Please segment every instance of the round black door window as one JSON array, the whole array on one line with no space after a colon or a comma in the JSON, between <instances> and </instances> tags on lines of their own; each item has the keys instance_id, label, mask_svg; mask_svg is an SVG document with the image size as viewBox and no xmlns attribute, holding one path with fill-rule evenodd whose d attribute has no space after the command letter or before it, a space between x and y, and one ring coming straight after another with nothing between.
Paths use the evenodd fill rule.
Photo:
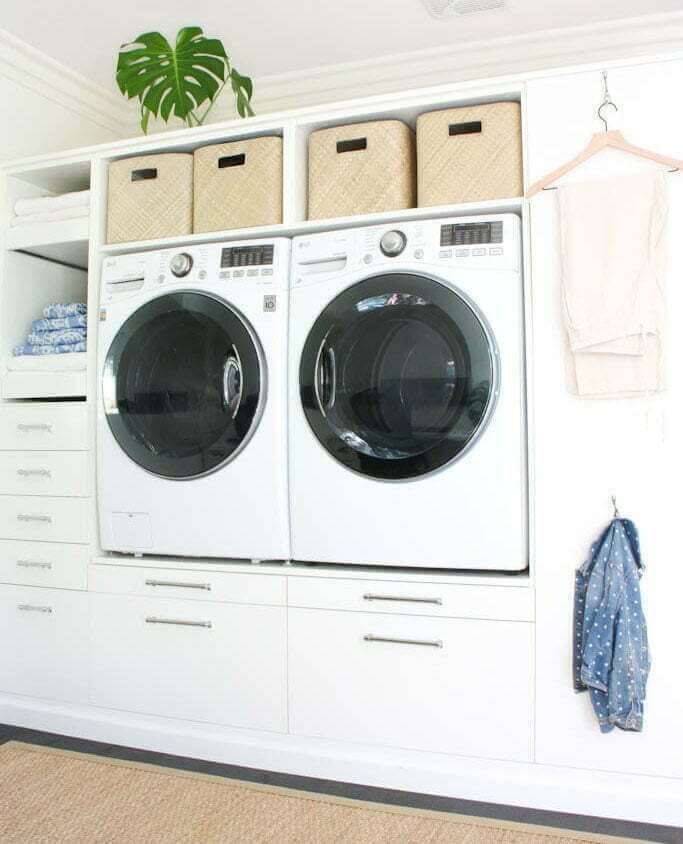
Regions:
<instances>
[{"instance_id":1,"label":"round black door window","mask_svg":"<svg viewBox=\"0 0 683 844\"><path fill-rule=\"evenodd\" d=\"M473 309L460 294L433 279L409 274L384 274L364 280L343 291L321 312L306 341L300 363L300 391L305 415L318 440L331 455L347 467L368 477L400 480L420 477L450 462L470 447L482 432L493 408L496 388L496 356L493 338Z\"/></svg>"},{"instance_id":2,"label":"round black door window","mask_svg":"<svg viewBox=\"0 0 683 844\"><path fill-rule=\"evenodd\" d=\"M164 477L180 479L200 476L224 464L242 448L256 426L261 408L262 372L261 358L254 335L240 316L223 303L206 294L191 292L176 292L150 301L132 314L119 330L110 347L103 370L103 402L108 424L119 445L132 460L150 472Z\"/></svg>"}]
</instances>

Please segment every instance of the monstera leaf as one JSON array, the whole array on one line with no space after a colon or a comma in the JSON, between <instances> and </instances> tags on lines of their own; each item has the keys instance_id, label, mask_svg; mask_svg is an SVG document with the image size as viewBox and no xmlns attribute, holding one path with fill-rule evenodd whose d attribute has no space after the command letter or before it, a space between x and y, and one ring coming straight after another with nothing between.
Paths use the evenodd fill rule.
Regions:
<instances>
[{"instance_id":1,"label":"monstera leaf","mask_svg":"<svg viewBox=\"0 0 683 844\"><path fill-rule=\"evenodd\" d=\"M121 92L129 98L139 98L142 116L141 127L146 133L150 116L161 117L166 123L173 116L185 121L189 126L202 124L218 95L229 80L236 98L238 113L244 117L253 115L250 102L253 91L251 80L231 68L229 58L220 39L205 37L200 27L184 27L177 35L175 47L171 46L165 37L157 32L144 33L128 44L122 46L118 59L116 78ZM207 102L208 106L200 117L196 110Z\"/></svg>"}]
</instances>

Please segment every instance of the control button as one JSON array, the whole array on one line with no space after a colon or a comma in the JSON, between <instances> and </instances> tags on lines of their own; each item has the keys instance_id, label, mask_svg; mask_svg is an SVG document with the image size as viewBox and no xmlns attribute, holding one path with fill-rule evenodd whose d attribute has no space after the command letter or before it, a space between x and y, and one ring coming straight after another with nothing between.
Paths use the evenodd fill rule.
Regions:
<instances>
[{"instance_id":1,"label":"control button","mask_svg":"<svg viewBox=\"0 0 683 844\"><path fill-rule=\"evenodd\" d=\"M207 275L205 270L201 270L198 274L199 279L203 280L204 279L206 278L206 274Z\"/></svg>"},{"instance_id":2,"label":"control button","mask_svg":"<svg viewBox=\"0 0 683 844\"><path fill-rule=\"evenodd\" d=\"M165 277L166 278L164 274L160 274L157 279L158 283L161 284L165 281Z\"/></svg>"},{"instance_id":3,"label":"control button","mask_svg":"<svg viewBox=\"0 0 683 844\"><path fill-rule=\"evenodd\" d=\"M394 257L402 253L407 243L407 239L404 233L398 230L391 230L384 233L380 241L380 249L385 256Z\"/></svg>"},{"instance_id":4,"label":"control button","mask_svg":"<svg viewBox=\"0 0 683 844\"><path fill-rule=\"evenodd\" d=\"M245 275L245 271L243 270L235 270L233 274L233 278L243 277Z\"/></svg>"},{"instance_id":5,"label":"control button","mask_svg":"<svg viewBox=\"0 0 683 844\"><path fill-rule=\"evenodd\" d=\"M372 263L373 259L372 255L368 253L363 258L364 264L368 264Z\"/></svg>"},{"instance_id":6,"label":"control button","mask_svg":"<svg viewBox=\"0 0 683 844\"><path fill-rule=\"evenodd\" d=\"M250 269L248 270L247 271L247 276L251 277L256 276L260 273L257 269Z\"/></svg>"},{"instance_id":7,"label":"control button","mask_svg":"<svg viewBox=\"0 0 683 844\"><path fill-rule=\"evenodd\" d=\"M477 249L473 249L472 251L472 255L477 257L486 255L486 249L483 249L479 248Z\"/></svg>"},{"instance_id":8,"label":"control button","mask_svg":"<svg viewBox=\"0 0 683 844\"><path fill-rule=\"evenodd\" d=\"M273 274L273 269L271 268L268 268L261 270L261 275L264 276L272 276Z\"/></svg>"},{"instance_id":9,"label":"control button","mask_svg":"<svg viewBox=\"0 0 683 844\"><path fill-rule=\"evenodd\" d=\"M470 253L470 249L457 249L455 253L456 257L469 257Z\"/></svg>"},{"instance_id":10,"label":"control button","mask_svg":"<svg viewBox=\"0 0 683 844\"><path fill-rule=\"evenodd\" d=\"M414 251L414 257L417 259L421 259L424 257L424 253L423 249L419 248Z\"/></svg>"},{"instance_id":11,"label":"control button","mask_svg":"<svg viewBox=\"0 0 683 844\"><path fill-rule=\"evenodd\" d=\"M499 247L489 248L489 254L492 255L503 255L503 248Z\"/></svg>"},{"instance_id":12,"label":"control button","mask_svg":"<svg viewBox=\"0 0 683 844\"><path fill-rule=\"evenodd\" d=\"M452 250L448 249L449 250L441 250L439 254L440 259L441 258L448 258L452 257Z\"/></svg>"},{"instance_id":13,"label":"control button","mask_svg":"<svg viewBox=\"0 0 683 844\"><path fill-rule=\"evenodd\" d=\"M170 260L170 269L174 276L179 277L185 277L190 271L193 264L193 258L187 253L178 253Z\"/></svg>"},{"instance_id":14,"label":"control button","mask_svg":"<svg viewBox=\"0 0 683 844\"><path fill-rule=\"evenodd\" d=\"M220 279L225 279L230 278L230 272L222 271L218 274Z\"/></svg>"}]
</instances>

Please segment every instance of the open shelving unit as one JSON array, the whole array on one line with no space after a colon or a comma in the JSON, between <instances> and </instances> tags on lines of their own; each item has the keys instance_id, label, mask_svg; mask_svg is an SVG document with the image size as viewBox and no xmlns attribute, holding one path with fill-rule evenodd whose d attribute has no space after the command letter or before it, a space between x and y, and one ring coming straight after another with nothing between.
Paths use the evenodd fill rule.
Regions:
<instances>
[{"instance_id":1,"label":"open shelving unit","mask_svg":"<svg viewBox=\"0 0 683 844\"><path fill-rule=\"evenodd\" d=\"M5 400L62 399L85 399L87 392L87 353L25 357L14 357L12 348L24 342L32 320L40 318L45 304L63 301L88 301L88 273L90 250L89 217L37 223L10 224L15 200L22 198L32 198L88 189L90 185L91 157L83 156L68 162L22 168L8 172L4 184L6 227L4 233L0 288L0 396Z\"/></svg>"}]
</instances>

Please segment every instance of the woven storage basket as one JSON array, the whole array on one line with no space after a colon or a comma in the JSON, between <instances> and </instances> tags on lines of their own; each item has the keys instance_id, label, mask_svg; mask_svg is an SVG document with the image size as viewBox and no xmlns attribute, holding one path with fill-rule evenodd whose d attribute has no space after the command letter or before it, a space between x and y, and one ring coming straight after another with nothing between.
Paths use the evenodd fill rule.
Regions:
<instances>
[{"instance_id":1,"label":"woven storage basket","mask_svg":"<svg viewBox=\"0 0 683 844\"><path fill-rule=\"evenodd\" d=\"M408 126L396 119L335 127L314 132L309 136L309 219L349 216L415 207L415 146L414 135Z\"/></svg>"},{"instance_id":2,"label":"woven storage basket","mask_svg":"<svg viewBox=\"0 0 683 844\"><path fill-rule=\"evenodd\" d=\"M194 232L202 232L276 224L282 222L282 139L278 137L262 137L242 141L204 147L194 152Z\"/></svg>"},{"instance_id":3,"label":"woven storage basket","mask_svg":"<svg viewBox=\"0 0 683 844\"><path fill-rule=\"evenodd\" d=\"M153 239L188 234L192 232L192 183L193 161L192 154L177 154L173 153L131 158L113 162L109 166L109 177L107 239L108 243Z\"/></svg>"},{"instance_id":4,"label":"woven storage basket","mask_svg":"<svg viewBox=\"0 0 683 844\"><path fill-rule=\"evenodd\" d=\"M420 207L470 202L520 196L523 192L522 151L520 105L515 102L498 102L489 104L426 113L419 116L417 123L418 184L418 203Z\"/></svg>"}]
</instances>

